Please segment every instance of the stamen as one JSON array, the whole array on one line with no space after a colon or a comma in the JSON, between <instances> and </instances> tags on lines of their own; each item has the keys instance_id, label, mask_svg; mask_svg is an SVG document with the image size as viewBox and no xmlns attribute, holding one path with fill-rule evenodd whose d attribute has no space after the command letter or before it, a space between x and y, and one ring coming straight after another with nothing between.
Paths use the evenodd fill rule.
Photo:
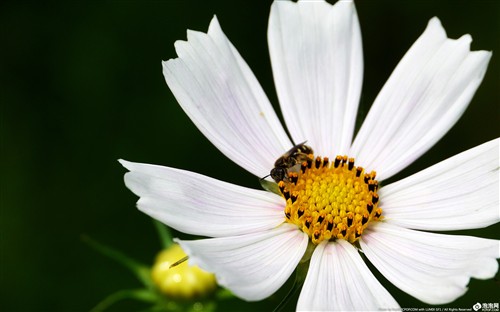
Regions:
<instances>
[{"instance_id":1,"label":"stamen","mask_svg":"<svg viewBox=\"0 0 500 312\"><path fill-rule=\"evenodd\" d=\"M283 192L285 187L285 183L282 181L281 180L278 184L279 189L282 194Z\"/></svg>"},{"instance_id":2,"label":"stamen","mask_svg":"<svg viewBox=\"0 0 500 312\"><path fill-rule=\"evenodd\" d=\"M299 209L297 212L298 218L301 218L304 213L304 210L303 209Z\"/></svg>"},{"instance_id":3,"label":"stamen","mask_svg":"<svg viewBox=\"0 0 500 312\"><path fill-rule=\"evenodd\" d=\"M328 231L332 231L333 227L334 223L333 225L333 222L328 222L327 229Z\"/></svg>"},{"instance_id":4,"label":"stamen","mask_svg":"<svg viewBox=\"0 0 500 312\"><path fill-rule=\"evenodd\" d=\"M361 175L363 171L363 168L361 167L357 167L356 172L356 177L358 177L358 179Z\"/></svg>"},{"instance_id":5,"label":"stamen","mask_svg":"<svg viewBox=\"0 0 500 312\"><path fill-rule=\"evenodd\" d=\"M349 170L352 170L354 166L354 158L349 158L348 167Z\"/></svg>"},{"instance_id":6,"label":"stamen","mask_svg":"<svg viewBox=\"0 0 500 312\"><path fill-rule=\"evenodd\" d=\"M366 224L366 222L367 222L369 218L369 214L365 214L367 213L363 214L362 221L362 225Z\"/></svg>"},{"instance_id":7,"label":"stamen","mask_svg":"<svg viewBox=\"0 0 500 312\"><path fill-rule=\"evenodd\" d=\"M324 216L319 216L317 222L322 223L324 219Z\"/></svg>"},{"instance_id":8,"label":"stamen","mask_svg":"<svg viewBox=\"0 0 500 312\"><path fill-rule=\"evenodd\" d=\"M373 205L372 203L368 203L367 206L367 210L370 215L373 210Z\"/></svg>"},{"instance_id":9,"label":"stamen","mask_svg":"<svg viewBox=\"0 0 500 312\"><path fill-rule=\"evenodd\" d=\"M283 193L282 191L282 193L284 196L287 201L290 197L290 193L286 188Z\"/></svg>"},{"instance_id":10,"label":"stamen","mask_svg":"<svg viewBox=\"0 0 500 312\"><path fill-rule=\"evenodd\" d=\"M335 169L336 168L338 168L342 159L342 157L340 156L336 156L334 164Z\"/></svg>"},{"instance_id":11,"label":"stamen","mask_svg":"<svg viewBox=\"0 0 500 312\"><path fill-rule=\"evenodd\" d=\"M369 180L370 182L370 175L369 174L365 174L364 177L364 183L367 184L368 182Z\"/></svg>"},{"instance_id":12,"label":"stamen","mask_svg":"<svg viewBox=\"0 0 500 312\"><path fill-rule=\"evenodd\" d=\"M290 197L292 204L297 200L298 194L299 193L295 192L293 193L292 193Z\"/></svg>"},{"instance_id":13,"label":"stamen","mask_svg":"<svg viewBox=\"0 0 500 312\"><path fill-rule=\"evenodd\" d=\"M304 173L307 168L308 168L308 164L307 161L305 161L301 163L301 173Z\"/></svg>"},{"instance_id":14,"label":"stamen","mask_svg":"<svg viewBox=\"0 0 500 312\"><path fill-rule=\"evenodd\" d=\"M314 155L310 154L307 160L307 168L310 169L311 169L312 165L313 156Z\"/></svg>"},{"instance_id":15,"label":"stamen","mask_svg":"<svg viewBox=\"0 0 500 312\"><path fill-rule=\"evenodd\" d=\"M306 228L308 228L309 230L311 223L311 222L309 218L307 219L306 219L304 224Z\"/></svg>"},{"instance_id":16,"label":"stamen","mask_svg":"<svg viewBox=\"0 0 500 312\"><path fill-rule=\"evenodd\" d=\"M328 167L329 162L329 158L328 157L324 157L323 160L323 167Z\"/></svg>"},{"instance_id":17,"label":"stamen","mask_svg":"<svg viewBox=\"0 0 500 312\"><path fill-rule=\"evenodd\" d=\"M318 169L319 169L319 168L321 164L321 158L318 156L315 161L315 168Z\"/></svg>"},{"instance_id":18,"label":"stamen","mask_svg":"<svg viewBox=\"0 0 500 312\"><path fill-rule=\"evenodd\" d=\"M369 190L370 191L374 192L375 191L375 187L376 187L375 181L371 180L368 182L368 186Z\"/></svg>"},{"instance_id":19,"label":"stamen","mask_svg":"<svg viewBox=\"0 0 500 312\"><path fill-rule=\"evenodd\" d=\"M353 215L354 214L350 213L347 218L347 225L348 227L352 226L353 220Z\"/></svg>"},{"instance_id":20,"label":"stamen","mask_svg":"<svg viewBox=\"0 0 500 312\"><path fill-rule=\"evenodd\" d=\"M317 230L314 232L314 236L315 240L318 240L321 234L319 230Z\"/></svg>"}]
</instances>

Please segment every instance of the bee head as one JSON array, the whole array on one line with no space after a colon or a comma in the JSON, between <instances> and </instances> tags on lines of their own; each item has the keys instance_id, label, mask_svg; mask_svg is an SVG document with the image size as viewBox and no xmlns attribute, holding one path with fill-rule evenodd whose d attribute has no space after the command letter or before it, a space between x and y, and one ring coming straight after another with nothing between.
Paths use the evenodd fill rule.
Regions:
<instances>
[{"instance_id":1,"label":"bee head","mask_svg":"<svg viewBox=\"0 0 500 312\"><path fill-rule=\"evenodd\" d=\"M275 167L270 171L270 175L277 183L285 179L287 172L286 168L280 167Z\"/></svg>"}]
</instances>

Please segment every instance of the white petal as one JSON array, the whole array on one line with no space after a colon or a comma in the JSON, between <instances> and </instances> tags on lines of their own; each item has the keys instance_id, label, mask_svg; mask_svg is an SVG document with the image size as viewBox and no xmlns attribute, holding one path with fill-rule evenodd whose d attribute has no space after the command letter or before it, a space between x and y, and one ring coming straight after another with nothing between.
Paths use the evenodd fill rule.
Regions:
<instances>
[{"instance_id":1,"label":"white petal","mask_svg":"<svg viewBox=\"0 0 500 312\"><path fill-rule=\"evenodd\" d=\"M347 152L351 144L362 82L363 72L362 45L359 22L353 1L339 1L333 6L324 1L300 1L296 3L289 1L274 1L271 10L268 33L268 40L275 82L284 118L287 124L289 132L296 143L307 141L314 149L317 154L330 157Z\"/></svg>"},{"instance_id":2,"label":"white petal","mask_svg":"<svg viewBox=\"0 0 500 312\"><path fill-rule=\"evenodd\" d=\"M251 70L223 33L216 18L214 16L207 34L188 30L188 41L176 41L175 46L179 58L163 62L163 73L167 83L182 108L204 135L223 153L230 159L250 172L260 177L268 174L276 159L292 146L270 103Z\"/></svg>"},{"instance_id":3,"label":"white petal","mask_svg":"<svg viewBox=\"0 0 500 312\"><path fill-rule=\"evenodd\" d=\"M272 193L243 187L213 179L196 173L167 167L129 162L120 159L120 163L130 171L125 176L125 185L140 198L137 204L141 211L177 230L186 233L214 237L236 235L258 232L274 228L284 221L284 202L282 198Z\"/></svg>"},{"instance_id":4,"label":"white petal","mask_svg":"<svg viewBox=\"0 0 500 312\"><path fill-rule=\"evenodd\" d=\"M500 221L499 196L499 139L495 139L450 158L404 179L383 187L379 191L385 221L408 228L428 230L454 230L469 229L485 227Z\"/></svg>"},{"instance_id":5,"label":"white petal","mask_svg":"<svg viewBox=\"0 0 500 312\"><path fill-rule=\"evenodd\" d=\"M467 34L456 40L447 39L445 31L437 18L432 18L425 31L409 50L398 65L376 99L353 144L350 154L356 157L357 162L370 170L376 170L379 180L384 180L400 171L419 157L435 144L455 123L464 112L484 76L491 54L485 51L470 52L471 37Z\"/></svg>"},{"instance_id":6,"label":"white petal","mask_svg":"<svg viewBox=\"0 0 500 312\"><path fill-rule=\"evenodd\" d=\"M306 279L299 298L297 307L297 311L375 311L388 310L395 311L400 309L399 305L390 294L380 283L370 271L354 247L349 243L343 240L339 240L334 243L323 242L317 246L313 254Z\"/></svg>"},{"instance_id":7,"label":"white petal","mask_svg":"<svg viewBox=\"0 0 500 312\"><path fill-rule=\"evenodd\" d=\"M308 236L297 229L296 225L284 224L277 228L263 232L239 236L189 241L177 240L188 256L190 264L197 265L203 269L216 274L218 283L232 291L235 295L249 301L261 300L271 295L282 286L292 273L305 252L308 242Z\"/></svg>"},{"instance_id":8,"label":"white petal","mask_svg":"<svg viewBox=\"0 0 500 312\"><path fill-rule=\"evenodd\" d=\"M366 256L385 277L397 287L418 299L429 304L443 304L451 302L464 294L467 290L467 285L471 277L482 279L492 278L498 270L498 264L496 258L500 257L500 241L467 236L436 234L411 230L381 222L378 222L366 230L360 241L362 249Z\"/></svg>"}]
</instances>

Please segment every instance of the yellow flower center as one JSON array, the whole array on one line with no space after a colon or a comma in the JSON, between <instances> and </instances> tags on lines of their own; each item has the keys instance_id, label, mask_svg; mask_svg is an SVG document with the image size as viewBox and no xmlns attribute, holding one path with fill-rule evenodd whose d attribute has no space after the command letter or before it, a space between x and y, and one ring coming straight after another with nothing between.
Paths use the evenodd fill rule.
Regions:
<instances>
[{"instance_id":1,"label":"yellow flower center","mask_svg":"<svg viewBox=\"0 0 500 312\"><path fill-rule=\"evenodd\" d=\"M379 198L377 193L378 183L375 179L375 172L365 173L364 168L354 166L354 159L346 156L337 156L332 164L328 158L314 157L311 153L307 160L302 163L299 172L289 172L287 178L277 184L286 201L285 214L287 222L297 225L301 230L309 235L313 244L318 244L324 240L344 239L352 243L356 242L371 221L381 220L382 209L378 207Z\"/></svg>"}]
</instances>

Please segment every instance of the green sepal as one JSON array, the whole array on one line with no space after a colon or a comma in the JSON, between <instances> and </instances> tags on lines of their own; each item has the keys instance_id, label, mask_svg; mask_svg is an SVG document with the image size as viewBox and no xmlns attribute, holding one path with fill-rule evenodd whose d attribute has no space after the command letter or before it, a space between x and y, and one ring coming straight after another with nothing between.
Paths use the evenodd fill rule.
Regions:
<instances>
[{"instance_id":1,"label":"green sepal","mask_svg":"<svg viewBox=\"0 0 500 312\"><path fill-rule=\"evenodd\" d=\"M277 183L269 181L264 179L260 179L259 181L263 189L270 192L274 193L281 196L281 192L280 191Z\"/></svg>"}]
</instances>

